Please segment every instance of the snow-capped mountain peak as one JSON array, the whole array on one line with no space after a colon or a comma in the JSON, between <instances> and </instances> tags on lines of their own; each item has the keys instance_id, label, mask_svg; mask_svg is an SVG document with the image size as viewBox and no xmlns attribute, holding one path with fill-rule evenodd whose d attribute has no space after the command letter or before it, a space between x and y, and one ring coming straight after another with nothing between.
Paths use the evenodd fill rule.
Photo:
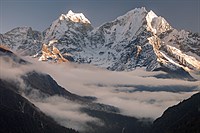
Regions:
<instances>
[{"instance_id":1,"label":"snow-capped mountain peak","mask_svg":"<svg viewBox=\"0 0 200 133\"><path fill-rule=\"evenodd\" d=\"M199 49L200 51L199 42L200 38L199 34L184 31L179 31L171 27L167 21L162 17L157 15L152 11L148 11L143 7L141 8L137 8L132 10L110 22L105 23L96 28L93 28L88 19L81 13L75 13L70 10L67 14L63 14L51 24L51 26L41 34L42 36L40 41L40 45L33 45L34 50L31 53L37 52L42 49L42 56L39 60L48 60L52 55L55 60L61 59L65 60L61 57L67 57L76 62L83 63L90 63L97 66L106 68L110 70L115 70L119 71L128 70L132 70L138 67L146 67L146 70L151 71L163 66L169 69L175 70L180 68L193 70L195 71L199 71L200 58ZM0 42L10 45L19 49L24 49L25 44L29 44L33 44L40 34L30 30L27 35L15 30L8 34L0 35ZM41 45L44 43L50 45ZM18 34L22 35L24 36L19 36ZM27 40L31 40L28 43ZM30 45L27 46L29 49ZM25 31L21 28L22 31Z\"/></svg>"},{"instance_id":2,"label":"snow-capped mountain peak","mask_svg":"<svg viewBox=\"0 0 200 133\"><path fill-rule=\"evenodd\" d=\"M148 12L147 16L146 14L147 25L147 27L148 25L147 30L154 32L152 33L156 33L156 32L155 28L154 30L151 24L153 19L154 18L159 17L151 10L152 11Z\"/></svg>"},{"instance_id":3,"label":"snow-capped mountain peak","mask_svg":"<svg viewBox=\"0 0 200 133\"><path fill-rule=\"evenodd\" d=\"M75 13L70 10L67 14L61 14L61 16L53 22L49 28L45 31L44 30L45 37L44 42L47 43L52 40L56 39L59 40L62 36L71 32L72 34L78 31L81 32L88 32L86 31L92 29L92 27L89 20L81 13Z\"/></svg>"},{"instance_id":4,"label":"snow-capped mountain peak","mask_svg":"<svg viewBox=\"0 0 200 133\"><path fill-rule=\"evenodd\" d=\"M75 22L90 24L90 21L82 14L84 13L75 13L71 10L70 9L66 15L64 14L60 14L62 15L58 18L61 20L67 20Z\"/></svg>"},{"instance_id":5,"label":"snow-capped mountain peak","mask_svg":"<svg viewBox=\"0 0 200 133\"><path fill-rule=\"evenodd\" d=\"M147 13L146 9L144 8L146 7L141 7L143 8L136 8L130 11L129 11L125 14L121 16L117 17L116 21L117 20L124 19L126 17L132 17L136 14L138 14L138 16L142 17L144 17L139 14Z\"/></svg>"},{"instance_id":6,"label":"snow-capped mountain peak","mask_svg":"<svg viewBox=\"0 0 200 133\"><path fill-rule=\"evenodd\" d=\"M160 16L157 16L151 9L151 12L150 10L146 16L147 26L147 30L152 32L154 34L159 34L171 29L172 29L172 28L164 18Z\"/></svg>"}]
</instances>

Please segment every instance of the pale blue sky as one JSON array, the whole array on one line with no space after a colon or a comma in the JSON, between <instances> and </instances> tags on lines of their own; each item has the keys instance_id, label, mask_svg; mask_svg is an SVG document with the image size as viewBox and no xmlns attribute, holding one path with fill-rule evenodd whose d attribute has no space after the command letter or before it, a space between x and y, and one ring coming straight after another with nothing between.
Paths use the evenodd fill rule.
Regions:
<instances>
[{"instance_id":1,"label":"pale blue sky","mask_svg":"<svg viewBox=\"0 0 200 133\"><path fill-rule=\"evenodd\" d=\"M63 13L67 13L70 10L77 12L82 12L91 22L94 27L96 27L104 23L112 20L119 16L120 16L133 9L137 7L146 7L147 10L153 10L156 14L164 17L174 28L190 30L194 32L200 32L200 0L0 0L0 33L4 33L16 27L23 26L29 26L36 30L42 31L46 29L49 25Z\"/></svg>"}]
</instances>

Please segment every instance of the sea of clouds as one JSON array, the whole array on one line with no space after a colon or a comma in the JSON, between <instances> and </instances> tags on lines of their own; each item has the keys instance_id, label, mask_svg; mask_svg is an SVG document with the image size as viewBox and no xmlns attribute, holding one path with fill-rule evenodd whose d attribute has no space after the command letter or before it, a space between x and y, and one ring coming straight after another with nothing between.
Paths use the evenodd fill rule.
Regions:
<instances>
[{"instance_id":1,"label":"sea of clouds","mask_svg":"<svg viewBox=\"0 0 200 133\"><path fill-rule=\"evenodd\" d=\"M25 89L25 85L20 77L28 72L33 71L50 74L56 82L61 86L72 93L82 96L92 96L97 98L96 102L114 106L120 109L120 113L124 115L137 117L138 118L143 118L143 117L155 119L162 115L163 111L169 107L178 103L188 98L195 93L197 93L199 90L200 81L187 81L176 79L160 79L153 76L164 72L148 72L143 69L145 68L140 68L133 71L125 72L121 72L109 71L105 69L89 65L84 65L69 63L65 63L57 64L46 62L39 62L35 59L28 57L24 58L32 64L24 65L17 65L16 63L0 58L1 63L0 66L0 78L2 79L19 81L21 88ZM84 106L69 100L62 97L56 96L41 99L38 92L31 94L35 96L24 96L32 102L44 112L53 118L62 125L68 127L76 129L80 131L88 129L87 122L95 122L100 125L104 124L97 118L92 117L80 111L80 108ZM149 88L147 87L166 87L166 92L165 90L159 91L150 91L146 90L136 91L137 86L141 86ZM174 92L167 89L171 87L179 87L184 86L185 90ZM187 90L193 87L194 87L195 89Z\"/></svg>"}]
</instances>

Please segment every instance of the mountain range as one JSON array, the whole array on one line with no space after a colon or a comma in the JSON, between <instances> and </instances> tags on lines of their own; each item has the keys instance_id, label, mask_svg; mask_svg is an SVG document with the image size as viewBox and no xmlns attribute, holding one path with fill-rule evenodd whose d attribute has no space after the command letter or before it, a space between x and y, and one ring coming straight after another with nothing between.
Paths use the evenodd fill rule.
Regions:
<instances>
[{"instance_id":1,"label":"mountain range","mask_svg":"<svg viewBox=\"0 0 200 133\"><path fill-rule=\"evenodd\" d=\"M162 17L157 15L152 11L148 11L144 7L134 9L110 22L105 23L98 27L93 27L89 20L81 13L75 13L71 10L66 14L62 14L44 31L36 31L29 27L19 27L0 35L0 60L2 64L6 62L5 66L9 65L12 69L24 66L32 66L30 61L19 56L30 56L40 61L46 61L58 65L63 62L73 62L76 64L88 64L112 71L123 71L128 72L133 71L138 68L143 68L147 71L164 71L164 74L156 75L155 78L167 79L172 78L185 81L193 81L199 80L192 76L199 77L200 69L200 34L188 31L175 29ZM98 102L97 97L91 96L81 96L71 92L57 83L49 74L35 70L26 72L16 81L0 77L0 113L1 117L0 122L0 132L28 132L34 128L33 132L46 132L44 133L56 132L60 133L65 132L70 133L81 132L85 133L89 132L102 133L133 133L160 133L173 133L178 132L191 133L196 133L200 132L199 123L199 92L190 98L174 106L167 109L162 116L155 120L148 118L138 118L121 114L119 108L111 105ZM65 122L57 116L52 119L52 115L45 112L39 108L41 104L45 104L52 97L64 98L66 103L71 103L79 107L79 113L84 113L84 116L89 116L95 118L95 122L91 121L86 122L87 131L77 131L66 126L70 121ZM158 88L135 85L134 87L139 88L130 92L145 90L159 91L171 90L168 86L164 89L161 85ZM179 90L196 91L198 87L180 87ZM176 86L172 88L174 93L176 93ZM1 68L3 72L5 68Z\"/></svg>"},{"instance_id":2,"label":"mountain range","mask_svg":"<svg viewBox=\"0 0 200 133\"><path fill-rule=\"evenodd\" d=\"M132 10L110 22L105 23L95 29L90 22L82 13L74 13L70 10L67 14L61 14L59 18L57 19L43 32L35 31L30 27L18 27L4 34L0 34L0 43L5 45L23 55L28 55L36 57L44 61L50 60L59 61L67 61L64 59L80 63L88 63L111 70L120 71L128 71L133 70L137 67L145 67L147 71L162 70L169 72L170 71L176 74L176 70L181 71L198 73L200 69L200 53L199 55L200 47L200 38L199 34L183 30L179 31L174 28L162 17L158 16L152 11L148 11L143 7ZM187 73L186 78L190 79Z\"/></svg>"}]
</instances>

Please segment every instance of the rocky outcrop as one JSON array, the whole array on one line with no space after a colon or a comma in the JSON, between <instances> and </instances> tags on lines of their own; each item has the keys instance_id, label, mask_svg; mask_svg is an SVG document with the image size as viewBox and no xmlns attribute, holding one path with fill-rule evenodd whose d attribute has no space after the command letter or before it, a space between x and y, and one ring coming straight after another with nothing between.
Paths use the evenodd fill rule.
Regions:
<instances>
[{"instance_id":1,"label":"rocky outcrop","mask_svg":"<svg viewBox=\"0 0 200 133\"><path fill-rule=\"evenodd\" d=\"M51 41L50 41L48 45L44 44L43 43L42 50L42 54L39 58L39 61L51 61L56 63L67 62L67 59L65 59L58 49L53 45L53 44L57 42L57 40L53 40ZM39 56L37 55L33 56L35 57Z\"/></svg>"}]
</instances>

